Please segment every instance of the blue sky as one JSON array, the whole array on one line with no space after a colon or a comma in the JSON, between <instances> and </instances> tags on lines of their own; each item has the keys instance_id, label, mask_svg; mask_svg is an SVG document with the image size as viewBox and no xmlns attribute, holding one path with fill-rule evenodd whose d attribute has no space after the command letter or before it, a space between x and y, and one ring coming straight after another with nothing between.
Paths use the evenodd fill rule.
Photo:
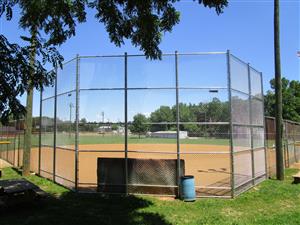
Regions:
<instances>
[{"instance_id":1,"label":"blue sky","mask_svg":"<svg viewBox=\"0 0 300 225\"><path fill-rule=\"evenodd\" d=\"M183 52L224 51L230 49L232 53L247 62L260 71L263 72L264 90L269 89L269 80L274 76L273 43L273 0L259 1L236 1L232 0L222 15L218 16L214 11L203 7L194 2L185 0L176 4L177 9L181 12L181 22L176 26L172 32L164 35L162 44L159 46L163 52L173 52L176 50ZM103 25L97 22L92 15L94 13L88 13L88 22L77 27L76 36L71 39L60 47L60 51L66 60L73 58L76 54L87 55L123 54L125 51L131 54L140 53L139 49L134 47L127 40L125 45L120 48L114 46L110 41ZM300 48L300 0L281 0L281 44L282 74L289 79L300 80L300 65L296 53ZM25 33L17 26L18 12L14 17L13 21L8 22L1 18L0 28L0 32L4 34L12 41L20 43L19 35ZM154 85L157 80L162 83L173 82L167 77L163 78L158 75L156 80L145 79L149 81L148 85ZM38 115L38 96L35 97L34 115ZM93 85L96 83L92 79L86 79L85 85ZM144 76L148 76L150 70L143 66ZM137 70L142 64L138 62L133 62ZM182 63L188 67L190 62L186 59L187 63ZM212 83L219 80L211 78ZM145 114L148 109L144 108ZM136 76L133 72L131 76ZM114 116L116 119L119 115ZM88 61L86 67L88 69Z\"/></svg>"}]
</instances>

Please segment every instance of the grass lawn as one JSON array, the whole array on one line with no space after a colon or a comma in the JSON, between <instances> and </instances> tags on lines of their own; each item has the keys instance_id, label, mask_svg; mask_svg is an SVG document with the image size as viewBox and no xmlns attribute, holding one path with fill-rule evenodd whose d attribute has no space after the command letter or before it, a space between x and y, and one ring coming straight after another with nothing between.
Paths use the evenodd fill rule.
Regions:
<instances>
[{"instance_id":1,"label":"grass lawn","mask_svg":"<svg viewBox=\"0 0 300 225\"><path fill-rule=\"evenodd\" d=\"M35 176L30 176L27 179L38 185L53 196L37 205L19 207L8 212L0 214L0 225L6 225L10 224L15 225L25 224L36 225L42 225L55 224L53 225L68 224L77 225L100 224L104 225L113 224L129 224L136 225L143 224L147 225L194 224L216 224L220 225L225 224L231 225L246 224L265 224L287 225L300 223L300 185L293 185L291 175L298 171L294 169L286 169L286 179L283 183L275 180L268 180L233 200L219 199L200 199L193 203L187 203L177 200L162 200L152 197L136 197L138 196L120 197L116 196L110 197L102 197L96 194L77 194L69 191L42 178ZM8 168L3 170L4 175L2 179L16 178L21 176L11 168Z\"/></svg>"},{"instance_id":2,"label":"grass lawn","mask_svg":"<svg viewBox=\"0 0 300 225\"><path fill-rule=\"evenodd\" d=\"M83 135L79 135L79 144L120 144L125 143L124 136L120 136L106 135L102 136L101 134L95 135L89 135L85 134ZM128 143L135 144L151 144L155 143L160 144L176 144L176 139L160 138L153 138L142 136L141 137L130 135L128 138ZM181 139L179 143L186 144L196 144L217 145L229 145L229 139L205 138L198 138L196 139ZM73 135L70 136L66 133L57 133L57 143L64 145L71 145L75 143L75 136ZM53 135L48 134L42 136L42 140L44 144L53 145ZM33 138L32 143L38 143L35 136Z\"/></svg>"}]
</instances>

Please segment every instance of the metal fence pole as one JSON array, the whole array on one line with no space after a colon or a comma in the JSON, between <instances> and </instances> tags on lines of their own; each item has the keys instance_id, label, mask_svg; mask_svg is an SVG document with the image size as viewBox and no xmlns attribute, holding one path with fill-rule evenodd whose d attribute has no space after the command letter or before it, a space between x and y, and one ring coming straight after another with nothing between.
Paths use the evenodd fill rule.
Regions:
<instances>
[{"instance_id":1,"label":"metal fence pole","mask_svg":"<svg viewBox=\"0 0 300 225\"><path fill-rule=\"evenodd\" d=\"M292 140L293 138L293 143L294 157L295 162L293 163L297 163L296 146L296 139L295 141L296 132L295 134L296 128L295 129L296 125L297 124L293 124L293 136Z\"/></svg>"},{"instance_id":2,"label":"metal fence pole","mask_svg":"<svg viewBox=\"0 0 300 225\"><path fill-rule=\"evenodd\" d=\"M9 162L8 157L8 146L10 145L6 144L6 161ZM6 128L6 141L9 141L8 127L7 125Z\"/></svg>"},{"instance_id":3,"label":"metal fence pole","mask_svg":"<svg viewBox=\"0 0 300 225\"><path fill-rule=\"evenodd\" d=\"M264 145L265 161L265 166L266 180L268 177L268 159L267 146L268 148L266 141L266 133L264 133L264 139L263 140L264 144L262 145ZM264 97L263 80L263 75L264 74L260 73L261 88L261 92L263 108L264 110ZM266 127L266 123L264 111L263 109L263 120L264 132L267 130Z\"/></svg>"},{"instance_id":4,"label":"metal fence pole","mask_svg":"<svg viewBox=\"0 0 300 225\"><path fill-rule=\"evenodd\" d=\"M17 166L19 169L20 165L19 161L20 157L20 142L21 138L20 140L21 134L20 129L21 131L20 126L20 122L18 119L18 144L17 159L18 157Z\"/></svg>"},{"instance_id":5,"label":"metal fence pole","mask_svg":"<svg viewBox=\"0 0 300 225\"><path fill-rule=\"evenodd\" d=\"M178 188L177 193L177 195L179 198L181 193L180 188L181 190L180 179L181 172L180 163L180 121L179 96L179 88L178 69L178 53L179 52L175 51L175 70L176 88L176 121L177 133L176 137L177 149L177 184Z\"/></svg>"},{"instance_id":6,"label":"metal fence pole","mask_svg":"<svg viewBox=\"0 0 300 225\"><path fill-rule=\"evenodd\" d=\"M247 66L248 70L248 79L249 97L249 114L250 128L250 132L251 150L251 157L252 175L252 185L255 185L255 171L254 154L254 148L253 133L253 129L252 124L253 126L252 115L252 99L251 82L251 76L250 69L250 65L248 62Z\"/></svg>"},{"instance_id":7,"label":"metal fence pole","mask_svg":"<svg viewBox=\"0 0 300 225\"><path fill-rule=\"evenodd\" d=\"M16 123L16 119L14 122L14 130L15 128L14 135L14 140L13 155L13 165L15 168L16 155L15 157L16 153L15 155L16 147L16 140L17 136L16 133L17 129L16 128L17 124Z\"/></svg>"},{"instance_id":8,"label":"metal fence pole","mask_svg":"<svg viewBox=\"0 0 300 225\"><path fill-rule=\"evenodd\" d=\"M42 140L42 136L41 138L42 134L42 108L43 102L42 100L43 96L43 92L41 89L40 94L40 112L39 117L40 115L39 122L39 143L38 160L38 174L41 175L40 173L41 171L41 156Z\"/></svg>"},{"instance_id":9,"label":"metal fence pole","mask_svg":"<svg viewBox=\"0 0 300 225\"><path fill-rule=\"evenodd\" d=\"M127 93L128 91L127 78L128 76L127 71L128 73L127 66L127 52L125 52L124 63L124 107L125 125L125 164L125 194L128 195L128 101L127 103L128 97Z\"/></svg>"},{"instance_id":10,"label":"metal fence pole","mask_svg":"<svg viewBox=\"0 0 300 225\"><path fill-rule=\"evenodd\" d=\"M227 50L227 67L228 91L229 110L230 118L230 155L231 161L230 159L231 165L231 197L234 198L235 194L235 185L234 168L234 158L233 139L233 131L232 112L232 103L231 98L232 100L231 85L231 77L230 58L230 52L231 51Z\"/></svg>"},{"instance_id":11,"label":"metal fence pole","mask_svg":"<svg viewBox=\"0 0 300 225\"><path fill-rule=\"evenodd\" d=\"M76 56L76 119L75 124L76 122L75 133L75 175L75 191L78 191L78 177L79 169L78 165L79 155L78 157L79 151L79 108L80 100L79 102L80 94L80 72L80 58L78 54Z\"/></svg>"},{"instance_id":12,"label":"metal fence pole","mask_svg":"<svg viewBox=\"0 0 300 225\"><path fill-rule=\"evenodd\" d=\"M54 135L53 140L53 181L55 182L56 165L56 140L57 124L57 77L58 75L57 70L57 66L55 69L56 78L55 76L55 82L54 105L54 127L53 131Z\"/></svg>"},{"instance_id":13,"label":"metal fence pole","mask_svg":"<svg viewBox=\"0 0 300 225\"><path fill-rule=\"evenodd\" d=\"M288 169L290 166L290 157L288 143L288 130L287 121L283 120L283 131L284 131L283 135L284 133L283 137L285 140L283 141L284 145L284 149L285 149L286 153L287 161L286 159L287 165L286 165ZM285 135L285 139L284 137Z\"/></svg>"}]
</instances>

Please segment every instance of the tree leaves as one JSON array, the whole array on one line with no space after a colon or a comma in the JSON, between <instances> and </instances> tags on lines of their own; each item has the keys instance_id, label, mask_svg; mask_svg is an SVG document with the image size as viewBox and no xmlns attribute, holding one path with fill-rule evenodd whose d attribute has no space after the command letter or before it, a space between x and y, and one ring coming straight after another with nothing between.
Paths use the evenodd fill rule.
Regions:
<instances>
[{"instance_id":1,"label":"tree leaves","mask_svg":"<svg viewBox=\"0 0 300 225\"><path fill-rule=\"evenodd\" d=\"M283 118L289 120L300 122L300 82L294 80L290 81L286 78L282 78L282 82L283 108ZM275 116L275 96L274 91L268 91L265 97L265 111L267 116ZM273 78L270 82L271 86L272 89L275 90L275 81Z\"/></svg>"},{"instance_id":2,"label":"tree leaves","mask_svg":"<svg viewBox=\"0 0 300 225\"><path fill-rule=\"evenodd\" d=\"M5 12L5 14L7 20L11 20L13 15L13 13L12 9L18 2L18 0L0 0L0 18Z\"/></svg>"},{"instance_id":3,"label":"tree leaves","mask_svg":"<svg viewBox=\"0 0 300 225\"><path fill-rule=\"evenodd\" d=\"M133 46L138 47L144 52L147 58L156 59L161 59L161 51L158 47L162 40L162 35L166 32L171 32L174 26L179 23L180 18L180 14L175 8L174 4L177 0L130 0L132 1L124 0L95 0L88 5L88 6L97 10L95 17L102 23L105 25L111 41L117 46L124 44L124 39L130 39ZM199 0L198 2L206 7L215 8L217 13L218 14L222 13L224 8L228 5L228 0Z\"/></svg>"},{"instance_id":4,"label":"tree leaves","mask_svg":"<svg viewBox=\"0 0 300 225\"><path fill-rule=\"evenodd\" d=\"M228 6L228 1L226 0L198 0L199 4L203 4L205 7L214 8L215 8L215 9L217 13L218 14L222 13L224 9L224 8Z\"/></svg>"},{"instance_id":5,"label":"tree leaves","mask_svg":"<svg viewBox=\"0 0 300 225\"><path fill-rule=\"evenodd\" d=\"M43 67L45 63L51 63L55 66L60 65L63 60L62 56L58 52L54 47L44 47L41 42L38 42L37 53L41 56L42 62L38 61L32 67L29 62L30 58L30 53L31 51L29 47L21 47L16 44L9 43L7 39L2 35L0 35L0 59L1 57L0 66L0 118L2 123L7 123L10 116L17 119L23 116L26 112L25 107L20 103L19 98L21 96L30 88L29 85L31 83L35 89L41 90L44 86L48 86L53 84L55 77L54 71L47 72L47 70ZM31 79L30 75L30 71L34 71L34 79Z\"/></svg>"},{"instance_id":6,"label":"tree leaves","mask_svg":"<svg viewBox=\"0 0 300 225\"><path fill-rule=\"evenodd\" d=\"M132 45L140 48L145 54L147 58L156 59L161 59L161 52L159 45L165 32L171 32L174 26L179 23L180 15L174 5L178 0L95 0L91 1L85 0L69 0L65 1L57 0L0 0L0 17L5 13L7 21L11 19L13 15L13 8L18 5L21 10L21 16L19 22L20 27L27 30L31 33L37 31L36 40L32 40L32 37L21 36L21 39L28 43L28 46L22 47L15 44L10 44L3 35L1 38L1 61L0 65L1 81L1 104L0 108L1 112L0 116L3 120L7 119L10 112L16 117L23 115L25 110L18 100L19 96L24 94L28 88L29 82L38 89L52 84L55 77L54 71L47 72L43 66L47 63L51 63L55 67L62 66L63 59L55 47L60 45L76 34L76 25L86 21L86 6L96 10L96 17L99 21L104 24L111 40L116 46L121 46L126 38L131 40ZM227 0L198 0L198 3L210 8L215 8L217 15L221 13L228 3ZM36 61L32 69L29 64L29 53L33 51L30 43L35 42L34 48L39 60ZM30 69L35 71L34 77L30 77Z\"/></svg>"}]
</instances>

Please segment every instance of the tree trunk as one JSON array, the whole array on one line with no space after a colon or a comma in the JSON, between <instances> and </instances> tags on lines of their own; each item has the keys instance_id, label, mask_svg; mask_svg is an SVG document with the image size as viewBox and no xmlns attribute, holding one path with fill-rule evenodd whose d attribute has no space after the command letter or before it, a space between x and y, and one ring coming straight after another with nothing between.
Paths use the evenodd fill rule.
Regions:
<instances>
[{"instance_id":1,"label":"tree trunk","mask_svg":"<svg viewBox=\"0 0 300 225\"><path fill-rule=\"evenodd\" d=\"M276 132L276 169L277 179L280 180L284 180L284 160L282 144L282 130L283 126L282 111L282 94L281 73L280 50L280 27L279 4L279 0L274 0L274 43L275 65L275 96L276 100L275 104Z\"/></svg>"},{"instance_id":2,"label":"tree trunk","mask_svg":"<svg viewBox=\"0 0 300 225\"><path fill-rule=\"evenodd\" d=\"M27 91L26 111L25 122L25 135L24 140L23 161L23 176L28 176L30 173L30 161L31 145L32 125L32 115L33 95L33 88L32 83L30 80L29 87ZM31 48L32 46L30 57L30 64L32 67L30 74L30 79L33 79L34 71L34 66L36 54L36 41L37 30L34 28L31 33L32 40L31 43Z\"/></svg>"}]
</instances>

